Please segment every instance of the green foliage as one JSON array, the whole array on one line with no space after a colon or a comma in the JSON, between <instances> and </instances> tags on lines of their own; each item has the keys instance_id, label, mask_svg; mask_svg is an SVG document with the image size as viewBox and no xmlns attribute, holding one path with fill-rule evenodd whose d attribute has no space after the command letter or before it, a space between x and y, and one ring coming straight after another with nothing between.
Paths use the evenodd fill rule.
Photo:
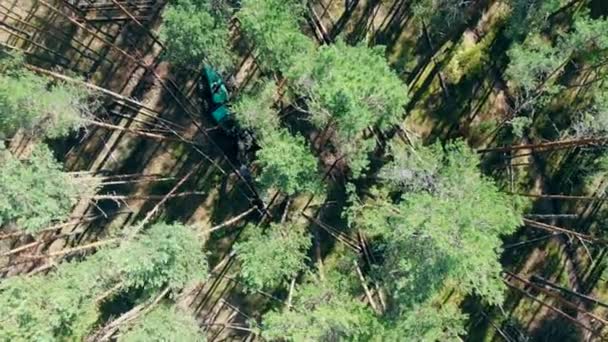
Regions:
<instances>
[{"instance_id":1,"label":"green foliage","mask_svg":"<svg viewBox=\"0 0 608 342\"><path fill-rule=\"evenodd\" d=\"M95 259L91 259L80 263L69 263L61 264L56 271L47 276L19 277L9 278L0 284L0 313L2 320L0 327L0 339L6 341L16 340L27 341L81 340L88 334L98 318L98 311L95 301L95 297L111 287L104 280L104 273L108 272L104 264Z\"/></svg>"},{"instance_id":2,"label":"green foliage","mask_svg":"<svg viewBox=\"0 0 608 342\"><path fill-rule=\"evenodd\" d=\"M241 28L255 47L256 60L260 63L264 69L285 73L299 60L313 53L315 47L313 41L299 30L299 26L303 19L305 7L301 1L297 0L243 0L241 9L237 14L241 24Z\"/></svg>"},{"instance_id":3,"label":"green foliage","mask_svg":"<svg viewBox=\"0 0 608 342\"><path fill-rule=\"evenodd\" d=\"M591 98L590 102L585 110L582 114L572 125L573 134L578 137L583 137L604 136L608 131L608 85L604 84L597 84L588 88L588 92Z\"/></svg>"},{"instance_id":4,"label":"green foliage","mask_svg":"<svg viewBox=\"0 0 608 342\"><path fill-rule=\"evenodd\" d=\"M23 129L27 135L55 138L64 136L81 127L85 124L85 119L92 113L90 94L84 88L65 83L56 83L49 85L49 79L39 76L23 68L21 58L7 57L0 62L0 138L5 138L11 136L19 129Z\"/></svg>"},{"instance_id":5,"label":"green foliage","mask_svg":"<svg viewBox=\"0 0 608 342\"><path fill-rule=\"evenodd\" d=\"M239 125L253 131L261 148L257 153L257 160L262 165L262 170L258 180L262 187L266 189L275 188L289 195L293 195L302 192L316 194L323 192L323 186L318 176L317 160L308 147L303 137L290 134L288 130L281 128L278 113L272 108L277 88L275 84L269 81L264 81L258 89L247 95L242 97L235 106L235 115Z\"/></svg>"},{"instance_id":6,"label":"green foliage","mask_svg":"<svg viewBox=\"0 0 608 342\"><path fill-rule=\"evenodd\" d=\"M19 229L32 233L44 228L54 221L65 220L69 215L72 207L80 197L94 193L95 186L94 182L79 182L71 176L61 170L61 166L54 158L50 150L43 146L37 146L27 160L20 160L7 151L0 150L0 163L3 167L0 176L0 225L14 224Z\"/></svg>"},{"instance_id":7,"label":"green foliage","mask_svg":"<svg viewBox=\"0 0 608 342\"><path fill-rule=\"evenodd\" d=\"M605 33L608 32L608 19L593 19L586 15L579 15L574 18L573 30L563 37L560 46L563 50L575 52L576 57L590 63L602 63L606 57L606 49L608 49L608 35Z\"/></svg>"},{"instance_id":8,"label":"green foliage","mask_svg":"<svg viewBox=\"0 0 608 342\"><path fill-rule=\"evenodd\" d=\"M319 281L312 281L297 288L293 300L293 309L285 309L281 311L273 311L264 315L262 325L262 336L269 340L306 341L368 341L377 333L381 327L373 314L364 304L327 282Z\"/></svg>"},{"instance_id":9,"label":"green foliage","mask_svg":"<svg viewBox=\"0 0 608 342\"><path fill-rule=\"evenodd\" d=\"M554 75L558 68L568 56L564 51L553 45L548 41L539 35L530 35L523 43L513 45L508 52L510 62L505 74L508 81L512 84L513 88L526 93L532 93L538 90L541 85L544 84L548 76Z\"/></svg>"},{"instance_id":10,"label":"green foliage","mask_svg":"<svg viewBox=\"0 0 608 342\"><path fill-rule=\"evenodd\" d=\"M166 47L166 58L176 65L198 69L206 61L218 70L224 71L232 65L233 59L230 50L230 37L227 14L222 12L222 8L214 8L209 0L175 0L167 6L163 13L163 23L159 35Z\"/></svg>"},{"instance_id":11,"label":"green foliage","mask_svg":"<svg viewBox=\"0 0 608 342\"><path fill-rule=\"evenodd\" d=\"M446 75L448 80L453 83L460 82L462 78L469 79L477 77L484 69L488 65L490 56L489 53L491 46L495 39L495 32L491 31L483 37L480 41L476 42L470 35L463 36L461 44L456 52L446 67ZM497 21L504 21L503 17L498 15Z\"/></svg>"},{"instance_id":12,"label":"green foliage","mask_svg":"<svg viewBox=\"0 0 608 342\"><path fill-rule=\"evenodd\" d=\"M563 0L509 0L512 9L510 18L506 32L509 37L516 40L523 40L527 34L531 32L536 33L545 28L548 22L547 20L550 14L558 10L565 1Z\"/></svg>"},{"instance_id":13,"label":"green foliage","mask_svg":"<svg viewBox=\"0 0 608 342\"><path fill-rule=\"evenodd\" d=\"M509 121L514 135L519 138L523 138L525 130L529 128L532 124L532 120L528 117L522 116L518 116Z\"/></svg>"},{"instance_id":14,"label":"green foliage","mask_svg":"<svg viewBox=\"0 0 608 342\"><path fill-rule=\"evenodd\" d=\"M187 227L178 224L168 225L163 223L154 225L142 236L126 241L117 248L106 248L80 262L60 264L55 271L45 276L19 277L11 278L0 284L0 314L3 320L0 326L0 340L80 340L89 333L99 317L96 299L104 293L119 284L124 291L133 288L142 288L144 293L150 295L164 285L176 289L190 281L204 279L207 267L197 235Z\"/></svg>"},{"instance_id":15,"label":"green foliage","mask_svg":"<svg viewBox=\"0 0 608 342\"><path fill-rule=\"evenodd\" d=\"M293 195L297 193L303 193L318 194L323 192L323 186L318 176L318 171L317 160L305 142L304 138L299 135L291 135L286 129L282 129L261 137L260 144L262 148L257 153L257 157L262 168L262 172L258 179L263 188L275 188L289 195Z\"/></svg>"},{"instance_id":16,"label":"green foliage","mask_svg":"<svg viewBox=\"0 0 608 342\"><path fill-rule=\"evenodd\" d=\"M413 16L417 19L426 21L426 25L430 22L439 24L442 27L452 27L461 24L466 18L466 8L469 3L467 1L455 0L416 0L412 6ZM437 29L432 32L441 31L442 30Z\"/></svg>"},{"instance_id":17,"label":"green foliage","mask_svg":"<svg viewBox=\"0 0 608 342\"><path fill-rule=\"evenodd\" d=\"M202 248L202 242L189 227L179 224L158 223L153 225L140 236L133 240L124 242L118 250L110 249L99 252L100 257L107 258L117 272L123 273L123 281L125 286L152 289L158 289L165 285L176 291L192 281L200 281L205 279L208 267Z\"/></svg>"},{"instance_id":18,"label":"green foliage","mask_svg":"<svg viewBox=\"0 0 608 342\"><path fill-rule=\"evenodd\" d=\"M203 342L206 340L199 328L198 324L192 315L167 305L161 305L150 312L135 322L134 326L130 327L123 332L122 329L118 339L119 342L157 342L168 341L191 342Z\"/></svg>"},{"instance_id":19,"label":"green foliage","mask_svg":"<svg viewBox=\"0 0 608 342\"><path fill-rule=\"evenodd\" d=\"M312 121L320 129L330 123L336 127L337 148L348 157L353 174L358 175L367 165L367 153L371 151L375 145L375 140L371 136L368 142L362 142L364 132L370 125L383 129L400 121L404 106L408 100L407 87L390 68L383 54L384 47L369 48L365 45L349 46L340 40L335 44L322 46L313 59L300 61L298 68L291 77L295 77L296 91L306 96L309 109L312 113Z\"/></svg>"},{"instance_id":20,"label":"green foliage","mask_svg":"<svg viewBox=\"0 0 608 342\"><path fill-rule=\"evenodd\" d=\"M245 240L236 244L234 248L238 259L242 264L241 275L247 285L251 288L256 289L273 288L289 280L306 267L307 256L306 254L311 245L311 239L305 226L295 223L286 224L271 224L264 234L260 234L254 226L246 227L251 233Z\"/></svg>"},{"instance_id":21,"label":"green foliage","mask_svg":"<svg viewBox=\"0 0 608 342\"><path fill-rule=\"evenodd\" d=\"M267 135L271 134L275 131L279 129L280 123L277 112L271 107L275 101L275 96L277 92L277 86L268 79L260 83L260 86L251 93L244 96L232 107L236 118L240 126L253 130L258 137L260 139Z\"/></svg>"},{"instance_id":22,"label":"green foliage","mask_svg":"<svg viewBox=\"0 0 608 342\"><path fill-rule=\"evenodd\" d=\"M395 203L387 190L375 190L372 198L363 203L355 203L351 209L350 224L384 240L384 261L377 274L390 289L396 306L402 311L428 299L449 280L456 281L464 293L476 292L491 304L502 302L503 285L500 276L500 264L498 260L501 243L500 236L512 233L522 223L519 214L511 204L508 196L501 193L492 181L482 176L477 168L479 161L477 155L462 142L446 145L443 156L438 156L439 147L420 148L420 164L412 157L408 161L416 167L429 163L437 169L432 171L433 187L420 191L418 186L408 186L407 179L391 184L405 184L400 200ZM403 164L388 165L389 169L398 170ZM436 156L440 159L431 163L429 156ZM413 185L419 181L413 176Z\"/></svg>"},{"instance_id":23,"label":"green foliage","mask_svg":"<svg viewBox=\"0 0 608 342\"><path fill-rule=\"evenodd\" d=\"M417 306L405 314L401 315L397 321L389 324L381 340L388 341L396 341L403 340L420 342L433 341L463 341L459 336L465 333L464 322L466 316L462 314L456 306L447 302L440 309L427 304Z\"/></svg>"}]
</instances>

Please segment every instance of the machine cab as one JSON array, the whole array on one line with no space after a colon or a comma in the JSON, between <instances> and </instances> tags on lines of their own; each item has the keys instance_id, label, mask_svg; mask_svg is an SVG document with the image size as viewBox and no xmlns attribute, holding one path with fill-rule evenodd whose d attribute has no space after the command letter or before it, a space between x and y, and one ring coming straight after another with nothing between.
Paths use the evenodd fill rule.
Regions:
<instances>
[{"instance_id":1,"label":"machine cab","mask_svg":"<svg viewBox=\"0 0 608 342\"><path fill-rule=\"evenodd\" d=\"M229 93L224 82L218 73L212 68L208 66L205 66L203 72L204 79L202 80L203 86L201 90L203 97L207 99L210 105L209 107L209 111L214 121L225 129L231 116L228 106L229 98Z\"/></svg>"}]
</instances>

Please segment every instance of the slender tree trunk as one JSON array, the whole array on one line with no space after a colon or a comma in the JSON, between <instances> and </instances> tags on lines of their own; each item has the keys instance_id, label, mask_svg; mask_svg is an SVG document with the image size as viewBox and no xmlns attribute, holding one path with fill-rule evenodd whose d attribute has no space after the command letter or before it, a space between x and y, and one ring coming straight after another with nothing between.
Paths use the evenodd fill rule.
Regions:
<instances>
[{"instance_id":1,"label":"slender tree trunk","mask_svg":"<svg viewBox=\"0 0 608 342\"><path fill-rule=\"evenodd\" d=\"M170 181L175 180L175 177L163 177L159 178L151 178L133 179L110 181L105 181L101 182L102 187L103 186L114 185L131 184L136 183L159 182Z\"/></svg>"},{"instance_id":2,"label":"slender tree trunk","mask_svg":"<svg viewBox=\"0 0 608 342\"><path fill-rule=\"evenodd\" d=\"M553 306L538 299L534 296L525 290L518 287L512 284L506 280L503 280L505 284L509 287L518 291L534 301L565 318L569 321L582 328L590 332L593 336L598 336L597 332L561 310Z\"/></svg>"},{"instance_id":3,"label":"slender tree trunk","mask_svg":"<svg viewBox=\"0 0 608 342\"><path fill-rule=\"evenodd\" d=\"M156 140L176 142L184 142L192 145L201 146L200 144L189 140L180 139L154 133L150 133L145 131L137 130L111 124L101 122L93 120L85 120L86 123L99 127L114 130L122 131L139 136Z\"/></svg>"},{"instance_id":4,"label":"slender tree trunk","mask_svg":"<svg viewBox=\"0 0 608 342\"><path fill-rule=\"evenodd\" d=\"M159 201L155 206L145 217L133 230L130 235L133 236L137 234L152 218L159 210L161 206L165 204L166 202L177 190L182 185L197 171L202 164L202 162L200 162L192 168L170 191L164 198Z\"/></svg>"},{"instance_id":5,"label":"slender tree trunk","mask_svg":"<svg viewBox=\"0 0 608 342\"><path fill-rule=\"evenodd\" d=\"M608 138L585 138L583 139L579 139L556 141L543 143L533 144L511 145L513 146L496 147L480 149L477 150L478 153L499 152L508 152L527 149L536 150L544 150L542 151L555 150L576 147L591 145L604 145L608 142Z\"/></svg>"},{"instance_id":6,"label":"slender tree trunk","mask_svg":"<svg viewBox=\"0 0 608 342\"><path fill-rule=\"evenodd\" d=\"M153 39L155 43L159 44L160 47L164 49L165 47L155 34L154 34L141 23L130 11L119 2L116 0L111 0L113 4L114 4L128 17L142 30L149 36Z\"/></svg>"},{"instance_id":7,"label":"slender tree trunk","mask_svg":"<svg viewBox=\"0 0 608 342\"><path fill-rule=\"evenodd\" d=\"M103 240L79 246L45 254L26 256L22 257L26 260L31 260L44 259L56 257L61 257L66 255L80 252L101 247L106 245L115 243L120 242L120 238L113 238L109 239Z\"/></svg>"},{"instance_id":8,"label":"slender tree trunk","mask_svg":"<svg viewBox=\"0 0 608 342\"><path fill-rule=\"evenodd\" d=\"M241 220L246 217L257 209L255 206L250 208L244 212L228 220L205 231L203 232L206 234L216 231L223 228L231 225Z\"/></svg>"},{"instance_id":9,"label":"slender tree trunk","mask_svg":"<svg viewBox=\"0 0 608 342\"><path fill-rule=\"evenodd\" d=\"M192 191L188 191L190 192L185 192L168 195L97 195L90 198L90 199L99 201L100 200L116 200L114 201L123 200L155 200L168 198L168 199L172 198L176 198L192 196L204 196L209 194L205 192Z\"/></svg>"},{"instance_id":10,"label":"slender tree trunk","mask_svg":"<svg viewBox=\"0 0 608 342\"><path fill-rule=\"evenodd\" d=\"M444 97L446 101L449 100L450 96L445 79L441 70L438 70L438 73L437 73L440 84ZM434 49L429 35L425 21L423 19L422 23L423 31L426 41L431 53L433 53ZM438 69L440 64L436 61L434 53L432 56L431 54L431 60Z\"/></svg>"},{"instance_id":11,"label":"slender tree trunk","mask_svg":"<svg viewBox=\"0 0 608 342\"><path fill-rule=\"evenodd\" d=\"M608 240L603 239L580 233L552 225L540 222L527 219L523 219L524 224L531 227L545 230L553 232L565 233L573 236L578 237L586 241L595 242L604 244L608 243Z\"/></svg>"},{"instance_id":12,"label":"slender tree trunk","mask_svg":"<svg viewBox=\"0 0 608 342\"><path fill-rule=\"evenodd\" d=\"M504 273L513 278L535 289L536 290L554 298L560 303L569 307L591 318L600 322L605 325L608 325L608 321L590 312L586 311L582 309L577 305L567 300L561 296L553 292L549 291L533 282L529 281L522 277L518 275L511 272L505 271Z\"/></svg>"},{"instance_id":13,"label":"slender tree trunk","mask_svg":"<svg viewBox=\"0 0 608 342\"><path fill-rule=\"evenodd\" d=\"M286 307L288 310L291 309L292 305L293 294L294 292L296 280L296 278L298 277L294 276L291 281L287 299L286 303Z\"/></svg>"},{"instance_id":14,"label":"slender tree trunk","mask_svg":"<svg viewBox=\"0 0 608 342\"><path fill-rule=\"evenodd\" d=\"M86 339L87 342L100 341L105 341L109 340L120 327L120 326L136 319L143 315L147 314L149 312L170 292L170 288L166 287L153 301L138 305L133 308L118 318L114 320Z\"/></svg>"},{"instance_id":15,"label":"slender tree trunk","mask_svg":"<svg viewBox=\"0 0 608 342\"><path fill-rule=\"evenodd\" d=\"M545 279L537 275L533 275L532 278L533 281L539 282L546 286L553 288L571 295L575 296L584 300L603 307L608 308L608 304L600 301L594 298L580 293L566 288ZM602 321L606 324L608 322Z\"/></svg>"},{"instance_id":16,"label":"slender tree trunk","mask_svg":"<svg viewBox=\"0 0 608 342\"><path fill-rule=\"evenodd\" d=\"M311 217L304 213L301 214L308 220L323 229L339 241L342 242L356 252L360 252L360 248L357 243L351 240L351 238L340 232L336 229L322 222L315 218Z\"/></svg>"},{"instance_id":17,"label":"slender tree trunk","mask_svg":"<svg viewBox=\"0 0 608 342\"><path fill-rule=\"evenodd\" d=\"M379 315L382 313L378 306L375 302L371 293L367 285L366 281L362 272L357 262L355 260L354 264L356 271L367 298L373 310Z\"/></svg>"},{"instance_id":18,"label":"slender tree trunk","mask_svg":"<svg viewBox=\"0 0 608 342\"><path fill-rule=\"evenodd\" d=\"M588 196L575 196L571 195L551 194L537 194L515 193L510 193L510 194L519 196L535 198L548 199L571 200L577 200L600 201L604 201L608 200L608 198L604 197Z\"/></svg>"}]
</instances>

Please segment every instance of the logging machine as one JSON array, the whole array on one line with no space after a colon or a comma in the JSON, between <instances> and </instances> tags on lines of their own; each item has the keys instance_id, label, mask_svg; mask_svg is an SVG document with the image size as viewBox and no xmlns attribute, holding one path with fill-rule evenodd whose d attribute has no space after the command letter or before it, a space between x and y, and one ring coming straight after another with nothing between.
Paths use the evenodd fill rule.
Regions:
<instances>
[{"instance_id":1,"label":"logging machine","mask_svg":"<svg viewBox=\"0 0 608 342\"><path fill-rule=\"evenodd\" d=\"M207 111L215 123L229 136L235 139L238 145L237 158L240 164L240 172L246 179L249 174L248 166L257 148L254 137L249 130L241 128L236 121L233 114L230 110L229 105L230 97L228 88L219 73L211 67L207 65L203 68L202 77L199 86L200 97L208 104Z\"/></svg>"}]
</instances>

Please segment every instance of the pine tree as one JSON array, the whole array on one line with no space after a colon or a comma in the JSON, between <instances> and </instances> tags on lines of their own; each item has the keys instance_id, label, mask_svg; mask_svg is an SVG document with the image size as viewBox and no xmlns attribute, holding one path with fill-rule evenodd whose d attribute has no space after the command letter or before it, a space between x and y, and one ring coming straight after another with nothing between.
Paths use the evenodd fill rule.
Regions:
<instances>
[{"instance_id":1,"label":"pine tree","mask_svg":"<svg viewBox=\"0 0 608 342\"><path fill-rule=\"evenodd\" d=\"M53 222L67 219L73 206L80 197L89 196L94 193L97 185L94 180L82 181L62 171L62 167L54 158L50 150L44 146L37 146L32 152L30 157L24 160L20 160L7 151L0 150L0 162L2 169L0 176L0 226L12 225L19 229L32 233L44 228Z\"/></svg>"},{"instance_id":2,"label":"pine tree","mask_svg":"<svg viewBox=\"0 0 608 342\"><path fill-rule=\"evenodd\" d=\"M321 47L313 59L302 60L289 76L294 78L296 93L302 94L305 98L312 116L312 122L320 129L331 123L336 129L337 148L348 160L353 174L358 175L367 165L367 155L375 146L375 137L365 137L365 131L370 125L384 130L401 119L404 107L408 100L408 91L406 86L390 68L384 56L384 49L380 47L369 48L365 45L349 46L341 41L335 44Z\"/></svg>"},{"instance_id":3,"label":"pine tree","mask_svg":"<svg viewBox=\"0 0 608 342\"><path fill-rule=\"evenodd\" d=\"M203 342L206 340L199 327L197 322L191 314L165 304L153 309L153 310L137 320L132 326L122 329L117 339L119 342L139 342L166 341Z\"/></svg>"},{"instance_id":4,"label":"pine tree","mask_svg":"<svg viewBox=\"0 0 608 342\"><path fill-rule=\"evenodd\" d=\"M149 296L166 286L175 291L191 281L203 280L206 276L207 266L199 238L190 228L177 224L172 225L160 223L153 225L142 235L124 242L119 247L103 249L83 261L60 264L57 269L48 275L22 276L8 279L0 285L0 314L4 322L0 326L0 340L80 340L89 333L99 318L98 302L107 291L119 287L119 292L135 289L141 289L143 294Z\"/></svg>"},{"instance_id":5,"label":"pine tree","mask_svg":"<svg viewBox=\"0 0 608 342\"><path fill-rule=\"evenodd\" d=\"M247 37L255 48L256 59L265 70L274 71L285 73L299 60L308 56L313 52L315 47L313 41L301 32L299 27L303 20L305 8L299 0L244 0L237 15L241 23L241 28Z\"/></svg>"},{"instance_id":6,"label":"pine tree","mask_svg":"<svg viewBox=\"0 0 608 342\"><path fill-rule=\"evenodd\" d=\"M498 260L502 236L512 233L521 223L521 218L508 196L501 193L492 181L480 175L478 168L479 160L477 155L462 142L445 145L443 151L438 145L428 148L420 147L415 150L399 149L393 145L392 155L411 154L404 158L398 158L386 167L384 175L398 175L387 183L388 187L373 190L371 198L361 203L355 200L350 219L350 224L383 241L384 260L377 273L382 282L388 286L396 308L407 311L415 305L427 301L449 281L457 283L461 292L478 294L491 304L502 303L504 286L500 276L500 264ZM402 177L404 169L408 177Z\"/></svg>"},{"instance_id":7,"label":"pine tree","mask_svg":"<svg viewBox=\"0 0 608 342\"><path fill-rule=\"evenodd\" d=\"M560 8L562 0L509 0L508 2L511 7L511 13L506 32L508 36L518 41L523 40L527 34L539 32L546 27L549 15Z\"/></svg>"},{"instance_id":8,"label":"pine tree","mask_svg":"<svg viewBox=\"0 0 608 342\"><path fill-rule=\"evenodd\" d=\"M365 307L365 305L350 295L334 281L313 279L297 288L293 301L293 308L285 308L280 311L272 311L264 315L262 323L262 336L269 340L306 341L334 341L338 340L365 341L369 340L375 335L381 335L381 326L371 310Z\"/></svg>"},{"instance_id":9,"label":"pine tree","mask_svg":"<svg viewBox=\"0 0 608 342\"><path fill-rule=\"evenodd\" d=\"M516 44L509 50L508 54L510 62L505 74L507 79L512 85L513 88L525 93L533 95L546 80L547 76L552 76L567 56L567 52L558 48L539 34L531 35L521 44Z\"/></svg>"},{"instance_id":10,"label":"pine tree","mask_svg":"<svg viewBox=\"0 0 608 342\"><path fill-rule=\"evenodd\" d=\"M30 136L55 138L62 137L83 126L93 110L93 106L90 93L84 89L67 83L50 83L47 78L37 75L23 67L22 57L9 55L0 59L0 139L12 136L17 130L22 129Z\"/></svg>"},{"instance_id":11,"label":"pine tree","mask_svg":"<svg viewBox=\"0 0 608 342\"><path fill-rule=\"evenodd\" d=\"M257 153L257 159L262 169L261 173L257 180L263 188L268 189L274 188L288 195L292 195L300 193L319 194L323 193L324 188L319 177L317 160L308 147L303 137L299 135L292 135L285 129L281 129L272 133L262 137L260 142L261 148Z\"/></svg>"},{"instance_id":12,"label":"pine tree","mask_svg":"<svg viewBox=\"0 0 608 342\"><path fill-rule=\"evenodd\" d=\"M407 312L400 315L393 321L386 321L383 335L380 340L389 341L405 340L412 341L459 341L463 340L458 336L465 333L464 325L466 316L461 313L458 307L451 303L446 303L440 307L426 303L422 305L417 305Z\"/></svg>"},{"instance_id":13,"label":"pine tree","mask_svg":"<svg viewBox=\"0 0 608 342\"><path fill-rule=\"evenodd\" d=\"M233 58L230 49L230 35L228 25L228 14L222 6L213 6L212 1L206 0L176 0L168 5L163 14L163 23L160 30L160 38L166 46L166 56L168 60L177 65L197 69L206 61L215 68L222 71L227 69L233 64Z\"/></svg>"},{"instance_id":14,"label":"pine tree","mask_svg":"<svg viewBox=\"0 0 608 342\"><path fill-rule=\"evenodd\" d=\"M242 128L251 130L256 135L257 139L262 139L266 136L275 133L279 129L280 125L279 115L276 110L272 107L275 102L275 98L277 91L277 87L271 80L262 80L251 92L244 95L236 102L232 109L235 113L235 117L239 124Z\"/></svg>"},{"instance_id":15,"label":"pine tree","mask_svg":"<svg viewBox=\"0 0 608 342\"><path fill-rule=\"evenodd\" d=\"M306 254L311 245L311 238L305 226L295 223L272 224L261 234L256 227L250 226L246 228L249 233L245 239L237 243L234 248L238 259L242 264L241 275L248 287L255 289L273 288L290 280L306 267L307 256Z\"/></svg>"}]
</instances>

